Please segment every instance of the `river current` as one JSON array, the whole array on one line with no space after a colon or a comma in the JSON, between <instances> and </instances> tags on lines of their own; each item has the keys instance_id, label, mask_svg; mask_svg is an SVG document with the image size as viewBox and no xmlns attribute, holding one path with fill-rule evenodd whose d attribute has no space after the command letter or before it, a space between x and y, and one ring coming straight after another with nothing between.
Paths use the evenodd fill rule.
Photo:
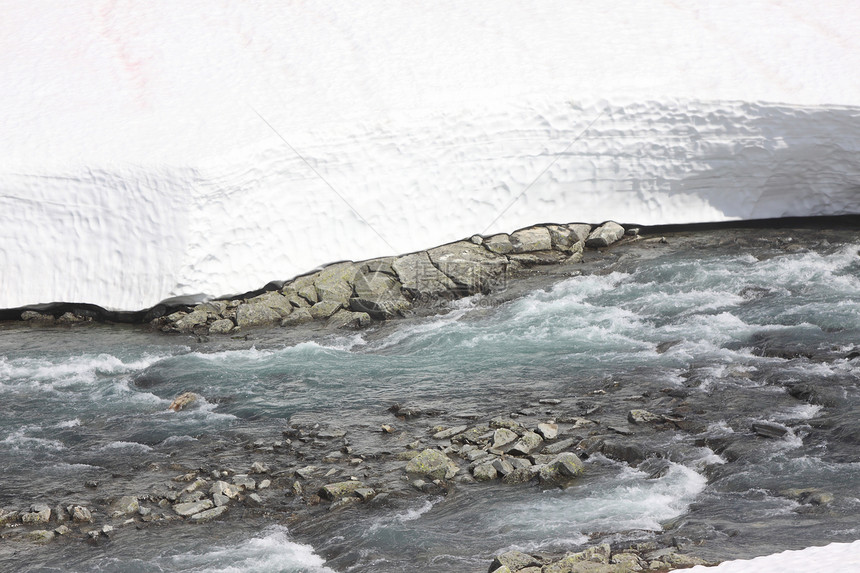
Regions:
<instances>
[{"instance_id":1,"label":"river current","mask_svg":"<svg viewBox=\"0 0 860 573\"><path fill-rule=\"evenodd\" d=\"M684 408L697 427L688 431L633 432L629 439L655 454L649 463L636 465L596 453L585 460L586 475L567 488L510 487L495 483L455 486L444 495L394 496L387 502L297 519L290 508L240 515L202 525L118 526L110 540L93 546L75 538L38 546L10 535L0 539L0 569L7 571L231 571L325 572L485 571L493 556L509 548L557 555L591 543L672 538L678 546L709 559L720 560L860 539L860 415L860 236L856 230L750 229L713 231L673 237L665 244L652 239L610 251L602 264L567 267L513 284L503 296L470 298L448 304L427 316L398 320L367 331L332 333L313 328L251 332L246 339L226 339L160 335L144 328L93 324L62 328L0 326L0 508L21 509L37 502L65 505L78 498L106 498L149 489L148 467L205 465L223 454L228 443L274 438L294 420L317 420L351 430L359 450L363 435L389 423L420 436L420 427L396 420L388 410L394 404L412 404L440 413L438 424L506 414L557 419L602 404L604 426L626 424L612 410ZM185 390L205 397L203 406L178 413L167 410L172 399ZM787 430L779 437L757 435L753 424L770 423ZM824 493L823 503L810 503L791 489Z\"/></svg>"}]
</instances>

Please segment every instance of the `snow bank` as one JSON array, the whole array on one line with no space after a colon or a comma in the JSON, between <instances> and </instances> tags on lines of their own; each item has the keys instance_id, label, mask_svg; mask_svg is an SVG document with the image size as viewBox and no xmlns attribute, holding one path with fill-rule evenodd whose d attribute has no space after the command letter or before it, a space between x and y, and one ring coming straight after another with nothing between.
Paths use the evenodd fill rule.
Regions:
<instances>
[{"instance_id":1,"label":"snow bank","mask_svg":"<svg viewBox=\"0 0 860 573\"><path fill-rule=\"evenodd\" d=\"M250 290L336 260L397 254L441 244L477 232L509 231L532 223L613 220L649 224L859 212L860 79L849 71L860 67L857 35L860 12L837 2L823 6L770 2L710 2L679 7L631 2L586 4L560 1L538 4L520 2L342 3L282 4L114 2L6 6L0 29L0 111L4 133L0 146L0 309L51 301L90 302L117 309L140 309L168 297L201 293L221 295Z\"/></svg>"},{"instance_id":2,"label":"snow bank","mask_svg":"<svg viewBox=\"0 0 860 573\"><path fill-rule=\"evenodd\" d=\"M852 543L835 543L822 547L811 547L803 550L789 551L748 560L739 560L725 562L715 567L698 566L684 570L690 573L805 573L817 571L832 573L854 573L860 569L860 540Z\"/></svg>"}]
</instances>

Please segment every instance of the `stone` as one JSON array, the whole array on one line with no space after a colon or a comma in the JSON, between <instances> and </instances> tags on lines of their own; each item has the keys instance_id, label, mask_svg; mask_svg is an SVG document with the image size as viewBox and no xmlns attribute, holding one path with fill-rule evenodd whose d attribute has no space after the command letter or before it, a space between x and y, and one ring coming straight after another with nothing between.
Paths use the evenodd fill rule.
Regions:
<instances>
[{"instance_id":1,"label":"stone","mask_svg":"<svg viewBox=\"0 0 860 573\"><path fill-rule=\"evenodd\" d=\"M215 507L221 507L229 504L230 498L222 494L216 493L212 495L212 497Z\"/></svg>"},{"instance_id":2,"label":"stone","mask_svg":"<svg viewBox=\"0 0 860 573\"><path fill-rule=\"evenodd\" d=\"M633 409L628 412L627 418L629 422L635 424L656 423L660 423L664 421L663 416L653 413L643 409Z\"/></svg>"},{"instance_id":3,"label":"stone","mask_svg":"<svg viewBox=\"0 0 860 573\"><path fill-rule=\"evenodd\" d=\"M278 291L270 291L248 300L247 304L261 304L273 310L281 316L279 317L285 317L292 313L293 307L288 298L284 296Z\"/></svg>"},{"instance_id":4,"label":"stone","mask_svg":"<svg viewBox=\"0 0 860 573\"><path fill-rule=\"evenodd\" d=\"M832 493L827 492L814 488L792 488L779 493L784 496L797 501L802 504L808 504L820 506L828 505L833 502L834 497Z\"/></svg>"},{"instance_id":5,"label":"stone","mask_svg":"<svg viewBox=\"0 0 860 573\"><path fill-rule=\"evenodd\" d=\"M263 501L259 494L255 493L251 493L246 496L244 500L244 504L248 507L263 507Z\"/></svg>"},{"instance_id":6,"label":"stone","mask_svg":"<svg viewBox=\"0 0 860 573\"><path fill-rule=\"evenodd\" d=\"M550 231L544 227L532 227L516 231L512 233L510 239L514 248L513 253L523 253L535 251L547 251L552 249L552 241Z\"/></svg>"},{"instance_id":7,"label":"stone","mask_svg":"<svg viewBox=\"0 0 860 573\"><path fill-rule=\"evenodd\" d=\"M550 462L540 467L539 474L541 482L548 483L556 483L577 477L584 472L584 466L579 457L570 452L565 452L558 455Z\"/></svg>"},{"instance_id":8,"label":"stone","mask_svg":"<svg viewBox=\"0 0 860 573\"><path fill-rule=\"evenodd\" d=\"M572 252L575 245L579 244L580 251L582 246L577 236L569 227L562 225L548 225L546 227L550 234L552 249L568 253Z\"/></svg>"},{"instance_id":9,"label":"stone","mask_svg":"<svg viewBox=\"0 0 860 573\"><path fill-rule=\"evenodd\" d=\"M513 485L527 483L535 477L536 473L530 468L518 468L503 477L502 482L508 485Z\"/></svg>"},{"instance_id":10,"label":"stone","mask_svg":"<svg viewBox=\"0 0 860 573\"><path fill-rule=\"evenodd\" d=\"M12 511L0 509L0 525L14 524L19 520L20 516L19 511Z\"/></svg>"},{"instance_id":11,"label":"stone","mask_svg":"<svg viewBox=\"0 0 860 573\"><path fill-rule=\"evenodd\" d=\"M371 499L376 496L376 491L371 488L363 487L355 490L354 494L363 501L367 501Z\"/></svg>"},{"instance_id":12,"label":"stone","mask_svg":"<svg viewBox=\"0 0 860 573\"><path fill-rule=\"evenodd\" d=\"M457 426L444 430L438 432L433 435L433 439L448 439L461 433L467 430L467 425L460 425L462 426Z\"/></svg>"},{"instance_id":13,"label":"stone","mask_svg":"<svg viewBox=\"0 0 860 573\"><path fill-rule=\"evenodd\" d=\"M49 523L52 512L49 505L42 503L31 505L30 512L21 514L21 521L25 524L31 525L34 524L42 524Z\"/></svg>"},{"instance_id":14,"label":"stone","mask_svg":"<svg viewBox=\"0 0 860 573\"><path fill-rule=\"evenodd\" d=\"M67 526L65 525L61 525L54 529L54 533L61 536L69 534L72 530Z\"/></svg>"},{"instance_id":15,"label":"stone","mask_svg":"<svg viewBox=\"0 0 860 573\"><path fill-rule=\"evenodd\" d=\"M353 284L359 268L352 262L344 262L331 265L319 272L313 283L316 290L317 296L319 301L333 301L341 303L342 306L346 306L354 290Z\"/></svg>"},{"instance_id":16,"label":"stone","mask_svg":"<svg viewBox=\"0 0 860 573\"><path fill-rule=\"evenodd\" d=\"M220 319L213 322L209 327L209 332L212 334L227 334L231 332L234 327L234 322L230 319Z\"/></svg>"},{"instance_id":17,"label":"stone","mask_svg":"<svg viewBox=\"0 0 860 573\"><path fill-rule=\"evenodd\" d=\"M374 272L372 273L360 273L355 280L355 297L364 302L379 307L379 312L384 313L384 319L395 315L401 308L406 309L412 305L402 296L401 284L398 280L389 274L382 272Z\"/></svg>"},{"instance_id":18,"label":"stone","mask_svg":"<svg viewBox=\"0 0 860 573\"><path fill-rule=\"evenodd\" d=\"M94 520L91 512L88 508L81 506L73 506L70 512L72 520L76 523L92 523Z\"/></svg>"},{"instance_id":19,"label":"stone","mask_svg":"<svg viewBox=\"0 0 860 573\"><path fill-rule=\"evenodd\" d=\"M542 565L539 561L530 555L515 550L502 553L495 558L490 566L489 571L494 572L500 567L507 567L510 571L517 572L527 567L533 567Z\"/></svg>"},{"instance_id":20,"label":"stone","mask_svg":"<svg viewBox=\"0 0 860 573\"><path fill-rule=\"evenodd\" d=\"M428 477L432 479L445 479L448 472L451 460L440 451L433 449L425 449L409 461L406 465L406 473L415 474Z\"/></svg>"},{"instance_id":21,"label":"stone","mask_svg":"<svg viewBox=\"0 0 860 573\"><path fill-rule=\"evenodd\" d=\"M221 495L231 499L236 499L240 493L240 489L238 485L232 484L219 480L212 485L209 490L210 495Z\"/></svg>"},{"instance_id":22,"label":"stone","mask_svg":"<svg viewBox=\"0 0 860 573\"><path fill-rule=\"evenodd\" d=\"M546 440L551 440L555 439L558 435L558 425L554 423L540 423L537 427L537 433L542 436Z\"/></svg>"},{"instance_id":23,"label":"stone","mask_svg":"<svg viewBox=\"0 0 860 573\"><path fill-rule=\"evenodd\" d=\"M515 469L513 465L510 461L503 459L497 459L492 462L493 469L494 467L497 473L503 477L511 473Z\"/></svg>"},{"instance_id":24,"label":"stone","mask_svg":"<svg viewBox=\"0 0 860 573\"><path fill-rule=\"evenodd\" d=\"M508 451L515 455L521 455L525 456L538 451L543 446L543 440L537 433L528 431L514 444L514 446Z\"/></svg>"},{"instance_id":25,"label":"stone","mask_svg":"<svg viewBox=\"0 0 860 573\"><path fill-rule=\"evenodd\" d=\"M45 530L34 530L27 533L28 539L34 542L39 543L46 543L51 541L55 538L55 533L51 531Z\"/></svg>"},{"instance_id":26,"label":"stone","mask_svg":"<svg viewBox=\"0 0 860 573\"><path fill-rule=\"evenodd\" d=\"M427 253L423 251L396 258L391 265L404 289L410 292L416 298L423 297L444 296L457 289L457 284L439 270L434 265Z\"/></svg>"},{"instance_id":27,"label":"stone","mask_svg":"<svg viewBox=\"0 0 860 573\"><path fill-rule=\"evenodd\" d=\"M504 284L508 262L508 258L488 251L480 246L464 241L461 241L431 249L427 253L433 264L459 286L459 290L465 290L468 294L480 293L488 293Z\"/></svg>"},{"instance_id":28,"label":"stone","mask_svg":"<svg viewBox=\"0 0 860 573\"><path fill-rule=\"evenodd\" d=\"M297 308L288 316L284 318L280 321L281 326L295 326L313 321L313 316L307 308Z\"/></svg>"},{"instance_id":29,"label":"stone","mask_svg":"<svg viewBox=\"0 0 860 573\"><path fill-rule=\"evenodd\" d=\"M566 225L567 228L571 230L572 236L575 240L574 242L579 242L584 243L587 239L591 232L592 228L591 224L579 223L571 223Z\"/></svg>"},{"instance_id":30,"label":"stone","mask_svg":"<svg viewBox=\"0 0 860 573\"><path fill-rule=\"evenodd\" d=\"M756 422L751 425L752 429L757 435L768 438L775 439L781 438L788 433L788 428L780 424L769 422Z\"/></svg>"},{"instance_id":31,"label":"stone","mask_svg":"<svg viewBox=\"0 0 860 573\"><path fill-rule=\"evenodd\" d=\"M229 509L224 505L205 510L191 515L190 520L195 523L205 523L213 520L224 514Z\"/></svg>"},{"instance_id":32,"label":"stone","mask_svg":"<svg viewBox=\"0 0 860 573\"><path fill-rule=\"evenodd\" d=\"M363 483L357 480L348 481L333 483L325 485L318 491L318 495L322 498L332 501L338 499L348 496L353 495L357 490L365 487Z\"/></svg>"},{"instance_id":33,"label":"stone","mask_svg":"<svg viewBox=\"0 0 860 573\"><path fill-rule=\"evenodd\" d=\"M199 395L193 392L183 392L172 401L168 409L177 412L186 409L191 405L201 399Z\"/></svg>"},{"instance_id":34,"label":"stone","mask_svg":"<svg viewBox=\"0 0 860 573\"><path fill-rule=\"evenodd\" d=\"M53 315L40 313L35 311L25 311L21 313L21 320L29 322L53 323L54 319Z\"/></svg>"},{"instance_id":35,"label":"stone","mask_svg":"<svg viewBox=\"0 0 860 573\"><path fill-rule=\"evenodd\" d=\"M310 305L316 304L319 300L316 289L313 284L309 284L303 286L296 291L297 295L306 302Z\"/></svg>"},{"instance_id":36,"label":"stone","mask_svg":"<svg viewBox=\"0 0 860 573\"><path fill-rule=\"evenodd\" d=\"M605 441L601 447L601 452L606 456L619 461L624 461L634 466L644 460L646 456L644 450L640 445L633 443L626 443L611 441Z\"/></svg>"},{"instance_id":37,"label":"stone","mask_svg":"<svg viewBox=\"0 0 860 573\"><path fill-rule=\"evenodd\" d=\"M497 478L497 471L492 463L482 463L474 468L472 472L475 479L479 481L489 481Z\"/></svg>"},{"instance_id":38,"label":"stone","mask_svg":"<svg viewBox=\"0 0 860 573\"><path fill-rule=\"evenodd\" d=\"M174 326L179 332L186 333L193 331L194 327L201 325L205 325L209 317L209 312L203 309L199 309L183 316L174 322Z\"/></svg>"},{"instance_id":39,"label":"stone","mask_svg":"<svg viewBox=\"0 0 860 573\"><path fill-rule=\"evenodd\" d=\"M412 307L412 304L400 293L392 293L390 296L384 295L375 298L361 297L354 297L349 300L349 309L355 312L367 313L372 318L379 320L385 320L401 316L405 316Z\"/></svg>"},{"instance_id":40,"label":"stone","mask_svg":"<svg viewBox=\"0 0 860 573\"><path fill-rule=\"evenodd\" d=\"M256 489L256 482L251 478L247 475L243 474L238 474L233 477L233 484L237 486L240 491L251 491Z\"/></svg>"},{"instance_id":41,"label":"stone","mask_svg":"<svg viewBox=\"0 0 860 573\"><path fill-rule=\"evenodd\" d=\"M498 254L502 255L510 253L514 251L514 246L509 235L505 234L498 234L492 236L484 241L483 245L492 252Z\"/></svg>"},{"instance_id":42,"label":"stone","mask_svg":"<svg viewBox=\"0 0 860 573\"><path fill-rule=\"evenodd\" d=\"M246 303L241 305L237 308L236 317L236 323L239 329L267 326L279 323L282 315L265 304L259 303L250 304Z\"/></svg>"},{"instance_id":43,"label":"stone","mask_svg":"<svg viewBox=\"0 0 860 573\"><path fill-rule=\"evenodd\" d=\"M330 317L326 323L326 328L335 329L357 329L364 328L372 324L372 318L367 312L356 312L345 310L340 310ZM326 304L324 302L317 304Z\"/></svg>"},{"instance_id":44,"label":"stone","mask_svg":"<svg viewBox=\"0 0 860 573\"><path fill-rule=\"evenodd\" d=\"M566 438L568 439L561 440L555 443L545 446L543 450L544 453L554 455L566 450L571 447L577 443L577 438Z\"/></svg>"},{"instance_id":45,"label":"stone","mask_svg":"<svg viewBox=\"0 0 860 573\"><path fill-rule=\"evenodd\" d=\"M615 222L609 221L595 229L591 232L585 242L585 245L590 248L599 248L606 247L614 243L623 237L625 233L624 228Z\"/></svg>"},{"instance_id":46,"label":"stone","mask_svg":"<svg viewBox=\"0 0 860 573\"><path fill-rule=\"evenodd\" d=\"M346 302L347 301L341 301L330 300L326 301L321 301L314 304L310 309L310 313L313 319L318 320L327 319L343 308Z\"/></svg>"},{"instance_id":47,"label":"stone","mask_svg":"<svg viewBox=\"0 0 860 573\"><path fill-rule=\"evenodd\" d=\"M252 463L249 473L252 474L262 474L269 473L270 470L268 466L265 462L256 461Z\"/></svg>"},{"instance_id":48,"label":"stone","mask_svg":"<svg viewBox=\"0 0 860 573\"><path fill-rule=\"evenodd\" d=\"M543 251L535 251L526 253L512 254L508 256L512 263L516 263L526 268L538 265L555 265L570 259L570 256L565 252L549 250ZM578 262L578 258L571 262Z\"/></svg>"},{"instance_id":49,"label":"stone","mask_svg":"<svg viewBox=\"0 0 860 573\"><path fill-rule=\"evenodd\" d=\"M187 517L211 508L214 506L213 502L208 499L198 501L185 503L180 503L173 506L173 510L180 516Z\"/></svg>"},{"instance_id":50,"label":"stone","mask_svg":"<svg viewBox=\"0 0 860 573\"><path fill-rule=\"evenodd\" d=\"M506 428L499 428L494 431L493 438L492 448L498 450L516 441L519 437L516 433Z\"/></svg>"},{"instance_id":51,"label":"stone","mask_svg":"<svg viewBox=\"0 0 860 573\"><path fill-rule=\"evenodd\" d=\"M644 570L645 566L639 556L633 553L616 553L610 559L610 563L614 565L618 566L618 573L633 573Z\"/></svg>"}]
</instances>

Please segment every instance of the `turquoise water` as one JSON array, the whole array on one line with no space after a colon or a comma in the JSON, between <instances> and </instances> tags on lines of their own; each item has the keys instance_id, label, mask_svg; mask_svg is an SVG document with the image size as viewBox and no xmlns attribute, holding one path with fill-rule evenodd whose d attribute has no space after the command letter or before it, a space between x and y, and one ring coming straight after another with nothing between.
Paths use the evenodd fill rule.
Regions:
<instances>
[{"instance_id":1,"label":"turquoise water","mask_svg":"<svg viewBox=\"0 0 860 573\"><path fill-rule=\"evenodd\" d=\"M659 477L596 454L588 460L589 470L579 486L546 492L489 485L457 488L446 497L420 497L368 514L350 510L340 519L293 527L273 521L215 523L174 536L162 533L123 534L97 553L84 544L25 551L33 569L123 571L479 571L503 549L561 552L599 537L617 540L633 535L660 535L665 526L680 537L704 536L705 551L742 556L860 537L853 517L860 508L860 451L851 422L860 407L860 314L860 258L856 241L788 252L767 242L759 249L668 250L597 273L572 277L506 302L475 297L453 303L442 315L398 321L378 330L344 334L315 333L305 342L260 332L247 341L160 336L143 330L98 325L67 330L10 328L0 331L0 507L21 508L40 498L56 504L82 483L133 465L162 462L206 440L262 428L280 430L293 415L337 419L345 428L383 421L391 403L414 403L445 410L472 410L493 415L535 405L540 398L578 399L599 393L685 391L706 427L696 435L672 433L647 438L666 455L668 469ZM727 460L712 449L727 436L748 434L753 421L776 421L792 428L785 438L758 444L748 459ZM835 494L828 512L810 513L777 492L790 487L817 487ZM801 381L825 387L839 398L822 406L792 397L785 388ZM182 391L195 391L207 400L200 408L173 414L166 407Z\"/></svg>"}]
</instances>

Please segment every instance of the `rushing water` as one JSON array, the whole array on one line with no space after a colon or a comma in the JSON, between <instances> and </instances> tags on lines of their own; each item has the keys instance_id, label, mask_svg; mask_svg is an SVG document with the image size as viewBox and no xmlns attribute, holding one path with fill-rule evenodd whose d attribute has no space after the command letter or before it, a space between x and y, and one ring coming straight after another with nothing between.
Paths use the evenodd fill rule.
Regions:
<instances>
[{"instance_id":1,"label":"rushing water","mask_svg":"<svg viewBox=\"0 0 860 573\"><path fill-rule=\"evenodd\" d=\"M667 461L658 476L596 453L587 460L587 474L571 488L549 490L488 484L455 486L448 495L403 497L372 509L358 507L291 526L283 516L142 529L120 528L111 542L97 547L62 539L38 548L13 538L0 540L0 564L6 570L375 572L484 570L494 554L510 548L557 554L597 540L643 539L664 533L696 544L701 555L722 559L860 538L855 516L860 508L860 423L855 422L860 404L860 262L856 233L820 240L788 241L789 232L771 232L771 239L703 248L650 248L601 271L559 280L546 278L546 287L502 302L478 297L455 303L441 315L405 320L363 333L259 333L247 341L168 337L137 329L94 325L63 329L9 327L0 331L0 508L21 509L36 501L65 504L84 493L86 480L100 481L100 496L122 495L127 487L146 488L145 467L186 457L205 461L212 445L227 436L278 433L292 416L334 420L343 428L367 429L393 419L385 410L396 401L452 412L543 414L538 398L562 399L546 417L573 410L583 398L626 401L628 410L642 397L682 396L703 425L698 432L655 432L640 438ZM816 488L834 494L829 506L808 506L780 492L790 488ZM166 410L173 396L190 389L207 398L202 407L177 413ZM790 429L782 439L755 438L750 428L755 421L779 422ZM801 399L786 390L806 382L816 388L812 399ZM728 439L734 445L721 455L714 452Z\"/></svg>"}]
</instances>

